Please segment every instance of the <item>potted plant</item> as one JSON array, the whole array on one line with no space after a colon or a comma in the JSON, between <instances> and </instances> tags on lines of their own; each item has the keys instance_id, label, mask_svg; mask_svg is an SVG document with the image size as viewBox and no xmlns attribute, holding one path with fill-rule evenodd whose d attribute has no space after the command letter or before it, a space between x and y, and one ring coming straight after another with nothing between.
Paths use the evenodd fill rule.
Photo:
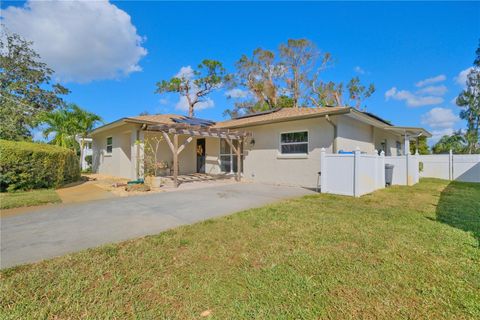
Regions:
<instances>
[{"instance_id":1,"label":"potted plant","mask_svg":"<svg viewBox=\"0 0 480 320\"><path fill-rule=\"evenodd\" d=\"M164 166L163 161L159 161L158 156L158 152L160 144L163 140L163 137L155 136L149 136L145 137L144 152L144 156L145 178L146 176L145 182L150 185L151 188L157 188L161 187L163 179L161 175L167 169Z\"/></svg>"},{"instance_id":2,"label":"potted plant","mask_svg":"<svg viewBox=\"0 0 480 320\"><path fill-rule=\"evenodd\" d=\"M169 166L167 161L160 161L156 163L157 171L157 175L163 177L168 175L169 171L168 172Z\"/></svg>"}]
</instances>

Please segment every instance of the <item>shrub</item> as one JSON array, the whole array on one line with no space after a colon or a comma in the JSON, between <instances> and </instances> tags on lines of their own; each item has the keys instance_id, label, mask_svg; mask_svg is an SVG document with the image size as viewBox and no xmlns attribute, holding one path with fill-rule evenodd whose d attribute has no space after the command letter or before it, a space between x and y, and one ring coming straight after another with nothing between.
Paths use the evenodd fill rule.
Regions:
<instances>
[{"instance_id":1,"label":"shrub","mask_svg":"<svg viewBox=\"0 0 480 320\"><path fill-rule=\"evenodd\" d=\"M58 187L64 184L78 180L80 176L79 160L74 151L60 147L46 144L0 140L0 191L28 190L32 189Z\"/></svg>"},{"instance_id":2,"label":"shrub","mask_svg":"<svg viewBox=\"0 0 480 320\"><path fill-rule=\"evenodd\" d=\"M85 161L88 165L89 166L93 165L92 164L93 159L92 155L86 155L85 157Z\"/></svg>"}]
</instances>

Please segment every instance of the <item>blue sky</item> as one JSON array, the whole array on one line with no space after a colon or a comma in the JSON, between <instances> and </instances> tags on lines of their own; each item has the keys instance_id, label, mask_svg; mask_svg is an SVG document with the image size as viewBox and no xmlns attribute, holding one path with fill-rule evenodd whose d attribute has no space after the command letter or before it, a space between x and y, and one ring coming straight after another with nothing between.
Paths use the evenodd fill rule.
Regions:
<instances>
[{"instance_id":1,"label":"blue sky","mask_svg":"<svg viewBox=\"0 0 480 320\"><path fill-rule=\"evenodd\" d=\"M66 99L102 116L106 122L145 111L152 113L184 113L175 109L179 97L154 94L156 81L174 76L183 66L195 66L204 58L221 60L229 71L234 71L234 64L242 54L249 54L257 47L275 49L289 38L309 38L321 49L332 53L335 64L322 75L324 80L345 81L358 74L363 82L375 84L377 91L367 102L368 110L398 125L424 126L437 136L465 126L457 117L460 109L451 102L462 89L459 78L460 73L471 66L480 36L480 4L476 2L434 3L310 3L265 2L227 3L117 2L109 3L105 1L94 4L78 4L2 2L2 21L8 28L35 42L36 49L57 72L60 81L72 91ZM234 100L226 99L224 90L212 94L213 106L199 111L196 116L218 120L222 119L222 112L233 105Z\"/></svg>"}]
</instances>

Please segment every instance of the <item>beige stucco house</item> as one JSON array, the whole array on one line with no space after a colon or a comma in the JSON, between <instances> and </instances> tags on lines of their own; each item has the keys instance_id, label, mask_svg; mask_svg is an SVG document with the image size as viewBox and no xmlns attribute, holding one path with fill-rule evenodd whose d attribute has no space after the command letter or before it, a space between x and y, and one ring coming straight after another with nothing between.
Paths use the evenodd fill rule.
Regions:
<instances>
[{"instance_id":1,"label":"beige stucco house","mask_svg":"<svg viewBox=\"0 0 480 320\"><path fill-rule=\"evenodd\" d=\"M243 179L266 183L297 185L307 187L316 187L320 162L320 149L325 148L328 153L350 152L358 148L365 153L384 151L386 155L403 155L409 148L409 143L422 135L429 137L429 133L421 128L394 126L372 114L345 107L326 107L320 108L279 109L220 122L213 122L176 115L150 115L123 118L98 128L92 132L93 146L93 168L94 172L133 179L143 177L144 142L155 136L164 138L157 152L157 159L174 168L174 147L179 148L177 163L179 175L199 172L209 174L232 173L237 172L238 166L235 148L239 146L241 171ZM172 143L177 138L177 144Z\"/></svg>"}]
</instances>

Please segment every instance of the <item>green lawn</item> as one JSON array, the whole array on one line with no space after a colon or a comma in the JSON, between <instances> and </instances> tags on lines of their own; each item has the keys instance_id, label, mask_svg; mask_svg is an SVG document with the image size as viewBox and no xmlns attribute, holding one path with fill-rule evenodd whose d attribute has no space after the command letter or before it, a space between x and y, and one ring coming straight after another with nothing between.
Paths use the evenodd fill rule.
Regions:
<instances>
[{"instance_id":1,"label":"green lawn","mask_svg":"<svg viewBox=\"0 0 480 320\"><path fill-rule=\"evenodd\" d=\"M45 204L50 203L57 203L62 201L57 194L54 189L37 189L39 190L25 191L21 191L6 193L0 193L0 209L6 209L18 207L32 206Z\"/></svg>"},{"instance_id":2,"label":"green lawn","mask_svg":"<svg viewBox=\"0 0 480 320\"><path fill-rule=\"evenodd\" d=\"M288 201L176 229L153 236L85 251L36 264L5 270L0 281L0 316L6 319L73 319L78 318L101 319L192 319L201 317L202 312L209 310L211 319L356 319L360 318L415 319L480 319L480 184L452 183L440 180L428 179L413 187L392 187L358 199L331 195L315 195Z\"/></svg>"}]
</instances>

